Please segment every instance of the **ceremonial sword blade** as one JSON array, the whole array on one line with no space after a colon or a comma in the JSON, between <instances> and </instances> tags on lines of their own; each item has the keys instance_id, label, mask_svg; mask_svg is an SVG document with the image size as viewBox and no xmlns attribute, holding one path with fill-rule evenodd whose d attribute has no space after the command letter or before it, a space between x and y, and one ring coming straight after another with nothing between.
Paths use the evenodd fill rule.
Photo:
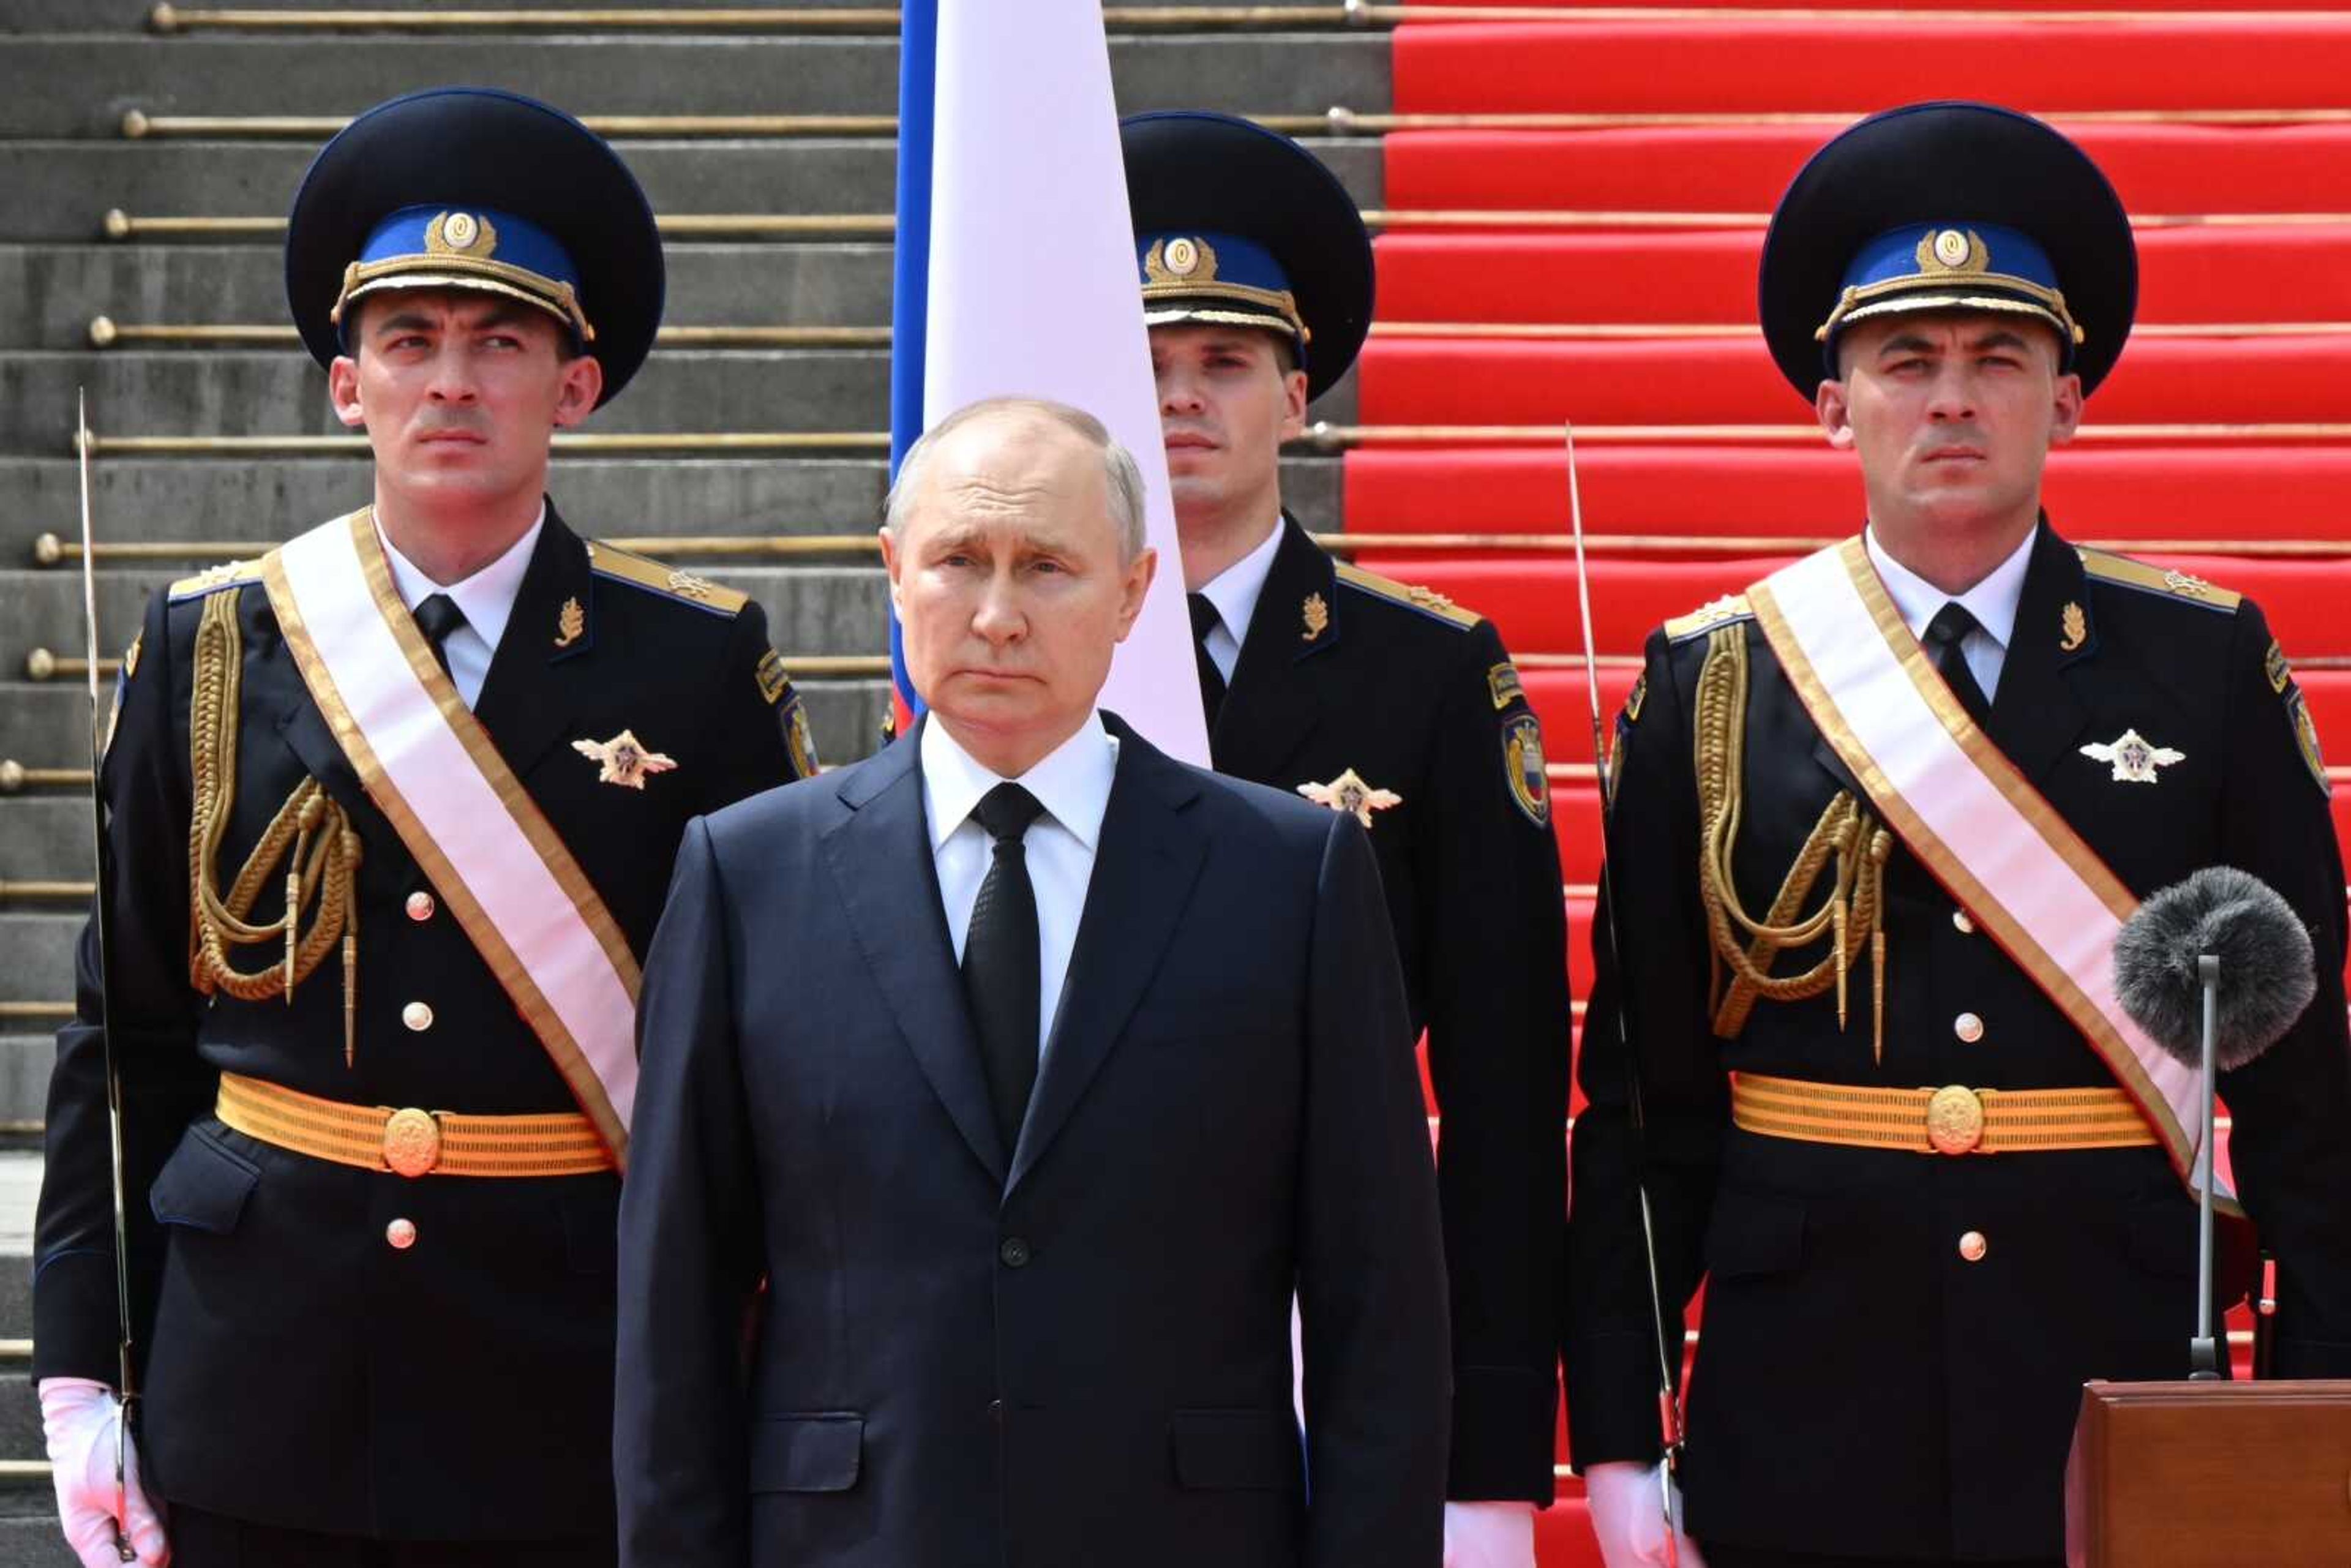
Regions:
<instances>
[{"instance_id":1,"label":"ceremonial sword blade","mask_svg":"<svg viewBox=\"0 0 2351 1568\"><path fill-rule=\"evenodd\" d=\"M1562 427L1573 548L1604 852L1599 894L1606 917L1610 960L1619 980L1614 1021L1618 1045L1626 1063L1627 1117L1637 1142L1646 1125L1639 1080L1625 1018L1627 1005L1612 868L1605 863L1614 809L1610 768L1603 747L1604 725L1597 675L1596 650L1573 426L1569 421ZM1650 1197L1636 1155L1635 1176L1659 1376L1658 1394L1663 1463L1660 1468L1660 1504L1665 1517L1667 1568L1678 1568L1673 1485L1682 1438L1681 1416L1670 1346L1676 1336L1668 1333Z\"/></svg>"},{"instance_id":2,"label":"ceremonial sword blade","mask_svg":"<svg viewBox=\"0 0 2351 1568\"><path fill-rule=\"evenodd\" d=\"M127 1534L128 1467L132 1404L134 1400L121 1081L112 1033L108 961L110 895L106 811L100 777L108 737L110 711L101 700L98 671L99 644L95 580L93 512L90 491L90 441L85 390L77 388L77 439L85 634L85 663L90 721L91 796L95 876L91 918L95 940L99 1016L106 1077L118 1316L118 1414L114 1461L116 1498L114 1546L120 1562L133 1563L138 1555Z\"/></svg>"}]
</instances>

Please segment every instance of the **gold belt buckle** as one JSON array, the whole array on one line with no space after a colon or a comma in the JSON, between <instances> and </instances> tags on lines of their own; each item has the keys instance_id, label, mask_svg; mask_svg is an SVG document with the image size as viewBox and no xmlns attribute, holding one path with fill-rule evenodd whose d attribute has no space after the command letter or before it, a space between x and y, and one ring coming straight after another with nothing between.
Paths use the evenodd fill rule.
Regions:
<instances>
[{"instance_id":1,"label":"gold belt buckle","mask_svg":"<svg viewBox=\"0 0 2351 1568\"><path fill-rule=\"evenodd\" d=\"M1926 1109L1926 1130L1930 1143L1937 1151L1947 1155L1963 1155L1975 1150L1982 1141L1986 1118L1983 1095L1964 1085L1949 1085L1934 1092Z\"/></svg>"},{"instance_id":2,"label":"gold belt buckle","mask_svg":"<svg viewBox=\"0 0 2351 1568\"><path fill-rule=\"evenodd\" d=\"M411 1107L392 1111L382 1131L382 1157L391 1170L407 1178L420 1177L434 1169L440 1160L442 1134L438 1120L431 1112Z\"/></svg>"}]
</instances>

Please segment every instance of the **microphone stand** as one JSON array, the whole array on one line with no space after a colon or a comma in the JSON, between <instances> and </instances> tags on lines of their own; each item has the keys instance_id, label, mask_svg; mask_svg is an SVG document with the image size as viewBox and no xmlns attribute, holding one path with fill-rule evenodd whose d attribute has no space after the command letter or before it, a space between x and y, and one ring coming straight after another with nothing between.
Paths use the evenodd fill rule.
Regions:
<instances>
[{"instance_id":1,"label":"microphone stand","mask_svg":"<svg viewBox=\"0 0 2351 1568\"><path fill-rule=\"evenodd\" d=\"M2201 992L2201 1128L2197 1166L2199 1209L2199 1244L2197 1332L2191 1343L2191 1381L2220 1380L2221 1374L2212 1314L2214 1218L2213 1201L2216 1082L2216 1016L2220 958L2206 953L2197 959Z\"/></svg>"}]
</instances>

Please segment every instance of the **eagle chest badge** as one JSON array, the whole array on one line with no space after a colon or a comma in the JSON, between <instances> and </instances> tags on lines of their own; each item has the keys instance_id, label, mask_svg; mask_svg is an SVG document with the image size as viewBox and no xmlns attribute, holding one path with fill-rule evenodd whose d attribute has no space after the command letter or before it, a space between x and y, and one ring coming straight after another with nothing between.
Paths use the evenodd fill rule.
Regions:
<instances>
[{"instance_id":1,"label":"eagle chest badge","mask_svg":"<svg viewBox=\"0 0 2351 1568\"><path fill-rule=\"evenodd\" d=\"M2131 727L2111 743L2091 743L2079 747L2081 754L2097 762L2111 764L2113 781L2153 784L2158 780L2158 769L2185 760L2185 754L2174 748L2154 746Z\"/></svg>"},{"instance_id":2,"label":"eagle chest badge","mask_svg":"<svg viewBox=\"0 0 2351 1568\"><path fill-rule=\"evenodd\" d=\"M1351 767L1329 783L1304 782L1296 787L1299 793L1310 800L1331 810L1353 815L1367 831L1374 826L1372 811L1386 810L1402 803L1402 797L1394 791L1371 786Z\"/></svg>"},{"instance_id":3,"label":"eagle chest badge","mask_svg":"<svg viewBox=\"0 0 2351 1568\"><path fill-rule=\"evenodd\" d=\"M598 781L642 791L647 776L674 770L678 765L673 758L646 748L628 728L605 741L577 740L571 743L574 750L601 765Z\"/></svg>"}]
</instances>

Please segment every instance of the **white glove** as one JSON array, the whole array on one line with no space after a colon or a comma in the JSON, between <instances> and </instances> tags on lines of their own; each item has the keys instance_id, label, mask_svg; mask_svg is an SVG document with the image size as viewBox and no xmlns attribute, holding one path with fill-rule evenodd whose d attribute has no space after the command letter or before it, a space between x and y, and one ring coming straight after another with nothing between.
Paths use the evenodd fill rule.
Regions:
<instances>
[{"instance_id":1,"label":"white glove","mask_svg":"<svg viewBox=\"0 0 2351 1568\"><path fill-rule=\"evenodd\" d=\"M1521 1500L1446 1502L1444 1510L1444 1568L1535 1568L1532 1505Z\"/></svg>"},{"instance_id":2,"label":"white glove","mask_svg":"<svg viewBox=\"0 0 2351 1568\"><path fill-rule=\"evenodd\" d=\"M60 1523L67 1542L84 1568L125 1568L117 1546L115 1458L122 1409L110 1387L85 1378L47 1377L38 1383L47 1451L51 1463ZM124 1443L123 1531L136 1551L135 1562L148 1568L163 1568L172 1557L162 1518L141 1487L136 1444Z\"/></svg>"},{"instance_id":3,"label":"white glove","mask_svg":"<svg viewBox=\"0 0 2351 1568\"><path fill-rule=\"evenodd\" d=\"M1606 1568L1663 1568L1667 1562L1667 1530L1661 1501L1660 1468L1622 1461L1596 1464L1583 1472L1589 1511ZM1681 1501L1677 1487L1670 1488L1674 1540L1679 1568L1706 1568L1695 1544L1680 1531Z\"/></svg>"}]
</instances>

